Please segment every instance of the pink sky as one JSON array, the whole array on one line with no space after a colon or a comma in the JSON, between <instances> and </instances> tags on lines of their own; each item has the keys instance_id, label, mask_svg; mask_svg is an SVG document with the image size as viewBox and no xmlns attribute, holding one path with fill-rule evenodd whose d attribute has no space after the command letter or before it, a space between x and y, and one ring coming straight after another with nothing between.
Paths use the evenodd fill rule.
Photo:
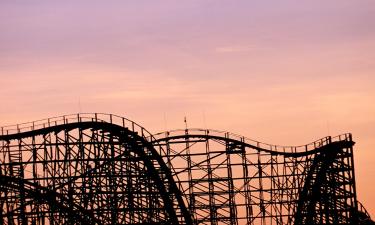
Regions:
<instances>
[{"instance_id":1,"label":"pink sky","mask_svg":"<svg viewBox=\"0 0 375 225\"><path fill-rule=\"evenodd\" d=\"M375 183L375 65L375 2L371 0L295 1L171 1L79 1L16 1L0 2L0 125L6 125L70 113L83 112L106 112L122 115L138 122L154 133L164 130L184 127L183 118L187 115L189 127L199 127L226 130L268 143L289 145L303 144L324 136L352 132L356 142L355 155L358 196L370 213L375 217L375 194L373 190Z\"/></svg>"}]
</instances>

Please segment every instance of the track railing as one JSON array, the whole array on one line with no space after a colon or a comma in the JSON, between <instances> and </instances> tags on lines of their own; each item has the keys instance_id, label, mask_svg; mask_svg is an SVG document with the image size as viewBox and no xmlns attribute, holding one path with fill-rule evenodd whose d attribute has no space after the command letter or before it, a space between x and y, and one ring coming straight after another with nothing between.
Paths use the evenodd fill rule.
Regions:
<instances>
[{"instance_id":1,"label":"track railing","mask_svg":"<svg viewBox=\"0 0 375 225\"><path fill-rule=\"evenodd\" d=\"M263 149L274 151L295 153L313 150L335 141L351 141L353 136L349 133L342 134L334 137L328 136L317 140L305 145L293 146L274 145L254 140L234 133L209 129L200 129L196 128L187 130L181 129L158 133L153 135L143 127L135 122L123 117L112 114L102 113L80 113L78 114L71 114L23 123L7 126L0 127L1 136L9 135L31 131L55 126L81 122L104 122L118 125L128 129L136 133L146 139L147 141L154 142L159 139L171 136L180 136L188 134L191 135L205 135L220 136L241 142L246 142L246 143L257 147Z\"/></svg>"},{"instance_id":2,"label":"track railing","mask_svg":"<svg viewBox=\"0 0 375 225\"><path fill-rule=\"evenodd\" d=\"M114 124L128 129L136 133L144 138L149 141L154 141L155 139L145 128L135 122L123 117L112 114L100 113L81 113L77 114L71 114L39 120L14 125L4 126L0 128L0 135L4 136L9 135L26 132L37 130L60 125L83 122L101 122Z\"/></svg>"},{"instance_id":3,"label":"track railing","mask_svg":"<svg viewBox=\"0 0 375 225\"><path fill-rule=\"evenodd\" d=\"M304 152L311 151L315 149L337 141L352 141L352 135L349 133L345 133L334 137L328 136L322 138L312 142L305 145L293 146L289 146L275 145L262 142L258 141L236 134L228 132L209 129L205 129L193 128L191 129L180 129L163 132L158 133L153 135L157 140L174 136L195 135L200 135L224 137L228 139L234 140L240 142L246 143L255 147L266 150L273 151L289 153L299 153Z\"/></svg>"}]
</instances>

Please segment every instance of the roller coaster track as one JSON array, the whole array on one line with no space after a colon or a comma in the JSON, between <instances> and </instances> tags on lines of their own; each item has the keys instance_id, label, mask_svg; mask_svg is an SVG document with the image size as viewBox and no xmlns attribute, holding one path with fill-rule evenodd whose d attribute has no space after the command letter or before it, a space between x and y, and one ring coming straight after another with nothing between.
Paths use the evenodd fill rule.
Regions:
<instances>
[{"instance_id":1,"label":"roller coaster track","mask_svg":"<svg viewBox=\"0 0 375 225\"><path fill-rule=\"evenodd\" d=\"M167 131L153 135L135 122L115 115L94 113L90 114L74 114L0 128L0 203L1 213L0 224L279 224L358 224L370 221L370 216L357 200L355 185L352 135L348 134L323 138L306 145L298 146L279 146L267 144L227 132L212 130L196 129Z\"/></svg>"},{"instance_id":2,"label":"roller coaster track","mask_svg":"<svg viewBox=\"0 0 375 225\"><path fill-rule=\"evenodd\" d=\"M63 207L53 210L42 202L37 201L32 205L24 204L32 198L40 195L30 195L24 196L22 190L32 193L37 192L31 188L41 186L52 192L65 196L74 204L65 207L78 205L84 208L94 216L95 221L99 221L103 224L132 224L137 223L192 224L191 217L185 206L180 191L171 175L171 171L165 164L160 156L163 150L154 148L146 138L152 138L149 132L137 124L124 118L106 114L94 114L89 117L85 115L72 115L60 117L2 128L0 139L2 143L0 173L6 177L23 180L22 184L35 184L27 187L20 185L18 190L14 187L10 188L9 182L2 183L2 190L7 189L1 192L2 216L0 220L0 224L46 224L77 224L77 215L67 214ZM80 223L87 224L83 217ZM57 198L50 201L56 202Z\"/></svg>"},{"instance_id":3,"label":"roller coaster track","mask_svg":"<svg viewBox=\"0 0 375 225\"><path fill-rule=\"evenodd\" d=\"M237 135L225 132L210 130L193 129L189 130L178 130L161 133L155 135L159 144L164 145L166 149L170 149L169 158L174 159L180 157L193 166L191 170L183 168L178 172L177 176L184 172L184 176L196 182L187 182L182 192L189 194L191 211L197 211L194 215L198 216L197 221L210 223L215 218L221 218L220 222L230 224L235 223L230 219L235 217L238 223L254 223L265 224L274 222L276 224L300 224L302 206L298 207L298 202L302 202L314 207L323 203L310 200L301 193L310 187L304 181L307 177L313 177L318 173L324 177L326 169L314 165L323 162L330 167L330 162L322 158L325 154L338 146L348 152L341 160L352 158L351 152L353 144L350 133L334 137L326 137L304 146L278 146L266 144ZM324 223L335 224L342 222L343 218L334 220L331 218L337 210L330 215L324 215L326 218L312 212L303 216L309 216L310 220L306 224ZM356 195L351 195L350 200L352 205L344 204L340 210L345 211L347 219L356 213ZM204 212L199 206L203 203L195 195L200 191L211 194L203 205L210 205ZM335 169L354 179L354 173L351 168L339 168L335 164ZM209 147L211 142L218 142L222 147L220 151L212 151ZM221 165L215 164L216 168L212 170L211 160L217 159L221 155L224 159ZM233 193L224 200L214 203L222 193ZM191 144L179 151L175 151L170 146L187 144ZM208 155L207 159L193 159L198 152ZM233 171L236 167L244 172L238 177L233 177ZM206 172L204 175L194 175L194 167ZM349 180L350 190L343 191L355 192L354 182ZM230 158L242 158L242 163L237 159L237 163L230 162ZM233 180L239 180L240 185L230 185ZM202 146L193 150L188 149L200 143ZM214 190L218 183L222 184L218 191ZM249 167L255 172L249 177ZM247 212L236 213L245 207ZM241 201L241 197L235 197L239 194L245 197ZM223 170L227 170L224 174L227 179L223 179ZM257 206L257 212L253 211L253 206ZM349 194L343 201L349 201ZM198 207L191 206L198 202ZM264 184L268 185L268 189L264 188ZM286 210L291 213L282 214ZM206 215L199 218L200 213ZM284 168L280 171L280 164ZM314 183L313 179L307 180ZM205 190L199 190L204 186ZM217 197L214 193L219 193ZM220 207L221 212L217 211Z\"/></svg>"}]
</instances>

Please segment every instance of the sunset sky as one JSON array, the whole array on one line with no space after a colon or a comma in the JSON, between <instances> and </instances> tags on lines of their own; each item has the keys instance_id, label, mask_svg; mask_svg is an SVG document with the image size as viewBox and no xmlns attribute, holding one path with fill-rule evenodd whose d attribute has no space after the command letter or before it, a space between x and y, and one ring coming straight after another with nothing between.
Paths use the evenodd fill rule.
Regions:
<instances>
[{"instance_id":1,"label":"sunset sky","mask_svg":"<svg viewBox=\"0 0 375 225\"><path fill-rule=\"evenodd\" d=\"M153 133L176 128L184 128L184 117L187 117L188 126L225 130L241 134L250 138L274 144L289 145L304 144L324 136L352 132L356 142L355 151L357 189L358 198L375 218L375 9L375 0L363 0L299 1L295 0L273 1L224 1L220 0L158 1L38 1L3 0L0 4L0 126L78 112L105 112L121 115L140 123Z\"/></svg>"}]
</instances>

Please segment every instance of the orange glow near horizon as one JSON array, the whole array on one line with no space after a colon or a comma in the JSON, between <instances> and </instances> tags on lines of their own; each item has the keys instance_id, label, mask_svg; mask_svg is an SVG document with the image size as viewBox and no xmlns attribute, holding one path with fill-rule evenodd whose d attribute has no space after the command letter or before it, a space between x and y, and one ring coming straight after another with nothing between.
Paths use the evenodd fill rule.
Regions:
<instances>
[{"instance_id":1,"label":"orange glow near horizon","mask_svg":"<svg viewBox=\"0 0 375 225\"><path fill-rule=\"evenodd\" d=\"M110 3L98 1L50 2L37 1L33 3L14 1L0 3L0 127L59 115L82 112L103 112L121 115L137 122L153 133L184 127L184 117L187 117L188 126L230 131L264 142L283 145L302 145L324 136L352 132L355 143L356 182L358 198L374 218L375 214L375 178L375 72L375 2L369 0L296 2L291 0L280 2L248 1L228 2L206 0L179 2L170 1L156 2L141 1L136 3L116 1Z\"/></svg>"}]
</instances>

